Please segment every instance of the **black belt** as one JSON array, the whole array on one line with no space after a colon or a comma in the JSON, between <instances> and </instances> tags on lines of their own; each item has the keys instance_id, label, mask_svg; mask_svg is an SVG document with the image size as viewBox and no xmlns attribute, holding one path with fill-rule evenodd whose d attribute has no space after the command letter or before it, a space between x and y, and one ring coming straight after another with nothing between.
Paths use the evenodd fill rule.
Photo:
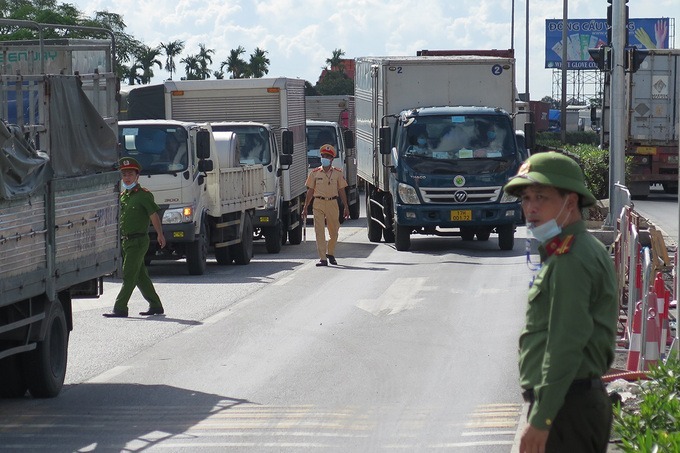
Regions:
<instances>
[{"instance_id":1,"label":"black belt","mask_svg":"<svg viewBox=\"0 0 680 453\"><path fill-rule=\"evenodd\" d=\"M568 390L566 394L571 394L586 391L592 389L601 388L605 388L601 378L589 378L587 379L578 379L573 381ZM525 402L532 403L535 401L535 393L533 389L527 389L522 392L522 396Z\"/></svg>"},{"instance_id":2,"label":"black belt","mask_svg":"<svg viewBox=\"0 0 680 453\"><path fill-rule=\"evenodd\" d=\"M135 234L121 235L121 239L124 240L129 240L143 237L148 235L148 233L133 233Z\"/></svg>"},{"instance_id":3,"label":"black belt","mask_svg":"<svg viewBox=\"0 0 680 453\"><path fill-rule=\"evenodd\" d=\"M338 199L338 196L330 197L314 196L314 198L316 198L324 200L333 200Z\"/></svg>"}]
</instances>

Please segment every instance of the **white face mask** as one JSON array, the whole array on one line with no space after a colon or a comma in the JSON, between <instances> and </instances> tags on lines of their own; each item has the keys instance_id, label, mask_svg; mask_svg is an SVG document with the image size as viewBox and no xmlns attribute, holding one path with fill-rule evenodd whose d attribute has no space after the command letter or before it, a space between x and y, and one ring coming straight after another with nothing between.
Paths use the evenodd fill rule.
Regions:
<instances>
[{"instance_id":1,"label":"white face mask","mask_svg":"<svg viewBox=\"0 0 680 453\"><path fill-rule=\"evenodd\" d=\"M566 205L567 200L565 200L562 207L556 217L552 219L539 226L535 226L531 223L527 226L529 234L537 240L542 243L544 243L557 236L562 232L561 226L557 224L556 218L559 218L563 210Z\"/></svg>"},{"instance_id":2,"label":"white face mask","mask_svg":"<svg viewBox=\"0 0 680 453\"><path fill-rule=\"evenodd\" d=\"M137 183L136 181L130 184L129 185L122 181L121 182L122 187L126 190L130 190L134 188L135 187Z\"/></svg>"},{"instance_id":3,"label":"white face mask","mask_svg":"<svg viewBox=\"0 0 680 453\"><path fill-rule=\"evenodd\" d=\"M327 167L331 165L331 159L325 158L321 158L321 163L323 167Z\"/></svg>"}]
</instances>

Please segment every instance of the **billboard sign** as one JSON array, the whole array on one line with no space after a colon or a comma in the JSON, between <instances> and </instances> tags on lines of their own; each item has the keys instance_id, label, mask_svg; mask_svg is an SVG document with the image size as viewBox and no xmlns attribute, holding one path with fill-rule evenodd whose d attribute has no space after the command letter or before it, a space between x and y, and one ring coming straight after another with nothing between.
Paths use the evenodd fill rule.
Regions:
<instances>
[{"instance_id":1,"label":"billboard sign","mask_svg":"<svg viewBox=\"0 0 680 453\"><path fill-rule=\"evenodd\" d=\"M599 47L607 43L607 19L568 19L567 46L567 69L597 69L597 65L590 57L587 49ZM643 18L641 19L629 19L628 26L628 45L637 47L641 49L668 48L669 42L669 18ZM562 19L546 19L546 30L545 68L562 69L562 51L563 47L562 38Z\"/></svg>"}]
</instances>

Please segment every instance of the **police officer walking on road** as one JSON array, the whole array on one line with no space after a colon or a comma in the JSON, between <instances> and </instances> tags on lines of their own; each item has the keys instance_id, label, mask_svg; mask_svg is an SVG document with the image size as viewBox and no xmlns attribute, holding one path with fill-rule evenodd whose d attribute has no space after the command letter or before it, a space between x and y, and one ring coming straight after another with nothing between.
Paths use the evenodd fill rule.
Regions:
<instances>
[{"instance_id":1,"label":"police officer walking on road","mask_svg":"<svg viewBox=\"0 0 680 453\"><path fill-rule=\"evenodd\" d=\"M525 325L519 338L519 375L524 398L529 404L528 423L521 437L520 452L546 452L606 452L612 421L612 406L601 377L609 369L614 357L618 310L616 273L610 254L602 243L588 232L581 216L581 208L595 204L596 200L585 184L583 172L574 160L558 152L547 152L532 155L520 168L517 175L505 185L505 192L520 197L529 232L539 243L540 263L529 290Z\"/></svg>"},{"instance_id":2,"label":"police officer walking on road","mask_svg":"<svg viewBox=\"0 0 680 453\"><path fill-rule=\"evenodd\" d=\"M302 212L302 220L306 222L307 212L309 205L313 200L313 211L314 227L319 261L315 266L326 266L330 263L336 266L335 247L337 242L340 224L338 201L338 196L344 207L343 218L349 217L349 211L345 189L348 185L341 170L332 166L332 162L336 155L336 149L331 144L325 144L320 147L321 165L310 172L306 181L307 191L304 208ZM325 237L325 224L329 233L329 241Z\"/></svg>"},{"instance_id":3,"label":"police officer walking on road","mask_svg":"<svg viewBox=\"0 0 680 453\"><path fill-rule=\"evenodd\" d=\"M150 278L144 262L144 258L149 246L148 226L150 220L155 230L159 246L163 248L166 242L163 234L161 220L158 214L159 206L155 203L153 194L140 186L138 182L141 166L134 158L124 157L119 162L122 179L121 185L124 190L120 193L120 224L122 244L123 263L122 267L123 283L114 305L112 312L102 314L106 317L128 317L128 301L135 287L139 288L143 296L149 303L149 309L139 314L145 316L163 314L164 308Z\"/></svg>"}]
</instances>

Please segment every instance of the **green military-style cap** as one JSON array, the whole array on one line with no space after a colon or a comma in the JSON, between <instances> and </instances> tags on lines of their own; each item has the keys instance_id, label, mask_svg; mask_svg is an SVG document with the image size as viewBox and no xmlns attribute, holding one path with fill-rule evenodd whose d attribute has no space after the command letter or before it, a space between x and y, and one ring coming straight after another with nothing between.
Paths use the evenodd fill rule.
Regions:
<instances>
[{"instance_id":1,"label":"green military-style cap","mask_svg":"<svg viewBox=\"0 0 680 453\"><path fill-rule=\"evenodd\" d=\"M123 170L130 169L136 170L137 172L141 172L141 166L139 162L135 159L131 157L124 157L119 160L119 170Z\"/></svg>"},{"instance_id":2,"label":"green military-style cap","mask_svg":"<svg viewBox=\"0 0 680 453\"><path fill-rule=\"evenodd\" d=\"M597 201L585 184L584 174L577 162L571 158L559 152L543 152L532 155L524 162L518 171L517 175L511 178L504 188L505 192L511 195L519 197L524 187L535 184L547 185L577 193L582 196L582 203L585 207L594 205Z\"/></svg>"}]
</instances>

